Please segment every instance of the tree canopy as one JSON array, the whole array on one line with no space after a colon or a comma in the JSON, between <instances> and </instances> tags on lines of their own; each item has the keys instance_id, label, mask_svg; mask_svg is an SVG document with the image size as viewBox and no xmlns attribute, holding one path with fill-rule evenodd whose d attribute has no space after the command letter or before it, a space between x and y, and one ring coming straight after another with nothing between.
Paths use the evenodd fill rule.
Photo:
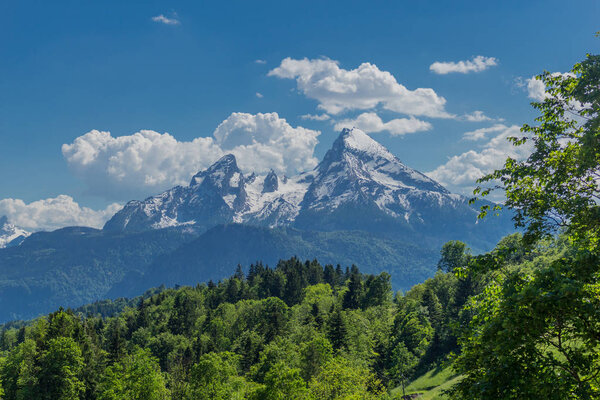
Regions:
<instances>
[{"instance_id":1,"label":"tree canopy","mask_svg":"<svg viewBox=\"0 0 600 400\"><path fill-rule=\"evenodd\" d=\"M494 252L476 257L462 272L476 275L487 274L494 277L483 293L473 298L468 307L473 316L460 340L462 351L454 365L465 377L452 391L453 398L463 399L539 399L595 398L600 396L600 189L600 56L589 55L567 74L544 73L538 77L545 85L547 94L544 100L532 106L540 112L536 125L523 125L524 137L511 139L516 147L532 142L532 153L526 160L520 161L508 158L503 168L481 178L480 183L497 183L496 189L502 189L506 194L506 207L514 211L516 225L525 228L524 242L520 245L507 241ZM549 244L544 239L558 234L563 235L556 242L564 249L530 269L514 263L525 254L515 248L539 249ZM488 195L493 188L478 188L476 194ZM486 206L480 215L484 216L490 209Z\"/></svg>"}]
</instances>

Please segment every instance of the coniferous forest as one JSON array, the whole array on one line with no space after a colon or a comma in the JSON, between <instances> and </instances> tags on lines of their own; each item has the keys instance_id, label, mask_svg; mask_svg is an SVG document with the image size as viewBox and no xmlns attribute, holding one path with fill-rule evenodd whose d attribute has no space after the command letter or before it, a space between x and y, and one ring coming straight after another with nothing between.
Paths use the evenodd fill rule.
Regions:
<instances>
[{"instance_id":1,"label":"coniferous forest","mask_svg":"<svg viewBox=\"0 0 600 400\"><path fill-rule=\"evenodd\" d=\"M28 322L13 322L3 326L0 335L0 399L74 400L145 399L391 399L421 394L430 398L481 399L599 399L600 395L600 56L589 55L567 74L543 73L538 79L544 83L548 97L533 105L539 115L534 125L523 125L521 137L510 138L515 146L532 145L532 153L524 162L508 158L503 168L481 178L474 194L480 198L501 189L507 197L503 205L482 207L480 218L492 218L499 207L512 211L519 232L502 239L492 251L475 255L463 241L449 241L442 247L435 276L403 293L393 291L389 273L363 274L357 266L322 265L316 260L287 259L271 267L258 262L248 266L232 266L233 275L218 282L200 283L194 287L154 288L137 298L98 302L75 310L61 310ZM414 382L444 370L443 390L432 394L426 384L417 390Z\"/></svg>"}]
</instances>

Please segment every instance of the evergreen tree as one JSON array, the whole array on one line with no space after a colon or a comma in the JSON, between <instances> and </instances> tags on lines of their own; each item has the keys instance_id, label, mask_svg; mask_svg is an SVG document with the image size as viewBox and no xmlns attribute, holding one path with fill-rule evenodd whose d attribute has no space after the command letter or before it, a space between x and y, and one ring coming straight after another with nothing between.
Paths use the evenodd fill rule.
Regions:
<instances>
[{"instance_id":1,"label":"evergreen tree","mask_svg":"<svg viewBox=\"0 0 600 400\"><path fill-rule=\"evenodd\" d=\"M331 315L329 323L328 337L332 345L335 350L339 350L347 347L348 341L348 334L347 330L346 323L342 310L336 308Z\"/></svg>"},{"instance_id":2,"label":"evergreen tree","mask_svg":"<svg viewBox=\"0 0 600 400\"><path fill-rule=\"evenodd\" d=\"M358 273L353 272L350 277L350 281L348 285L348 291L344 294L343 301L343 309L356 309L360 307L363 295L363 287L361 277Z\"/></svg>"}]
</instances>

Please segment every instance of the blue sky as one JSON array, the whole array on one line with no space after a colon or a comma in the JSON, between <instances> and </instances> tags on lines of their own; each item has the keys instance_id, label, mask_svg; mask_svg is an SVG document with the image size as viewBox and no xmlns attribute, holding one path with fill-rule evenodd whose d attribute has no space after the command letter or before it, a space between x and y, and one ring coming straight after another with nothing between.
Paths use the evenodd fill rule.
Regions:
<instances>
[{"instance_id":1,"label":"blue sky","mask_svg":"<svg viewBox=\"0 0 600 400\"><path fill-rule=\"evenodd\" d=\"M468 193L472 184L463 173L492 165L508 151L501 139L535 116L529 104L540 90L527 80L542 71L565 72L588 52L598 52L598 1L409 1L201 2L194 1L146 2L103 1L99 2L3 2L0 11L0 213L31 229L47 229L75 223L99 226L121 204L133 197L144 197L183 181L221 152L238 151L245 170L268 168L269 156L256 165L252 155L283 152L283 159L272 158L273 168L285 174L308 168L325 153L338 133L335 126L354 123L360 115L368 132L409 166L427 172L453 190ZM479 55L486 68L439 74L429 68L436 62L472 62ZM115 139L143 130L155 131L142 142ZM143 168L160 162L148 175L128 164L131 151ZM357 86L357 98L339 98L339 87ZM420 97L425 105L417 111L411 105L419 89L433 89ZM244 153L239 146L251 139L263 146ZM93 130L110 132L110 138L97 136L83 136ZM316 121L301 116L326 114L328 120ZM427 109L429 101L445 99L444 105ZM147 141L154 147L151 153L138 153ZM400 89L408 92L403 101L392 98ZM367 62L371 68L363 75L355 69ZM307 58L301 74L291 71ZM369 92L372 83L384 85L374 93ZM212 134L222 122L220 139ZM106 163L116 156L118 167ZM322 85L334 82L328 93ZM254 128L240 132L240 124ZM192 141L207 136L211 142ZM291 64L286 67L281 62L288 57ZM361 101L375 101L372 107ZM96 161L88 158L101 153Z\"/></svg>"}]
</instances>

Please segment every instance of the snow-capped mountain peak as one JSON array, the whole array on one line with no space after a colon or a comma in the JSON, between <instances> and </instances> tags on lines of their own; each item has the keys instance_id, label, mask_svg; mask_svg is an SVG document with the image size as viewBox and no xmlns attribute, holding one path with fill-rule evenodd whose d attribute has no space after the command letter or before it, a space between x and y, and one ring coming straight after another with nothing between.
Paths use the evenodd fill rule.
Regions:
<instances>
[{"instance_id":1,"label":"snow-capped mountain peak","mask_svg":"<svg viewBox=\"0 0 600 400\"><path fill-rule=\"evenodd\" d=\"M206 169L193 176L188 187L177 187L143 201L131 201L104 226L109 230L141 230L183 225L192 225L201 231L217 225L233 222L267 226L296 226L314 229L331 229L348 228L346 222L356 220L355 216L348 216L348 212L388 223L421 224L426 222L428 212L430 216L448 209L468 207L474 219L476 213L466 205L466 200L461 196L451 194L441 185L419 172L405 165L382 145L358 129L344 129L316 168L312 171L289 178L279 177L272 169L267 175L244 175L237 165L235 156L228 154ZM351 225L349 229L363 229L364 221L359 226Z\"/></svg>"},{"instance_id":2,"label":"snow-capped mountain peak","mask_svg":"<svg viewBox=\"0 0 600 400\"><path fill-rule=\"evenodd\" d=\"M6 216L0 216L0 249L8 246L17 245L30 235L31 233L12 224L10 224Z\"/></svg>"},{"instance_id":3,"label":"snow-capped mountain peak","mask_svg":"<svg viewBox=\"0 0 600 400\"><path fill-rule=\"evenodd\" d=\"M376 157L391 160L395 158L386 148L361 130L356 128L350 129L344 128L333 147L334 149L339 146L342 150L366 154L372 157Z\"/></svg>"},{"instance_id":4,"label":"snow-capped mountain peak","mask_svg":"<svg viewBox=\"0 0 600 400\"><path fill-rule=\"evenodd\" d=\"M200 172L193 176L189 186L192 187L197 187L206 182L219 188L238 187L238 184L241 173L240 169L238 168L235 156L231 154L227 154L221 158L206 170Z\"/></svg>"}]
</instances>

